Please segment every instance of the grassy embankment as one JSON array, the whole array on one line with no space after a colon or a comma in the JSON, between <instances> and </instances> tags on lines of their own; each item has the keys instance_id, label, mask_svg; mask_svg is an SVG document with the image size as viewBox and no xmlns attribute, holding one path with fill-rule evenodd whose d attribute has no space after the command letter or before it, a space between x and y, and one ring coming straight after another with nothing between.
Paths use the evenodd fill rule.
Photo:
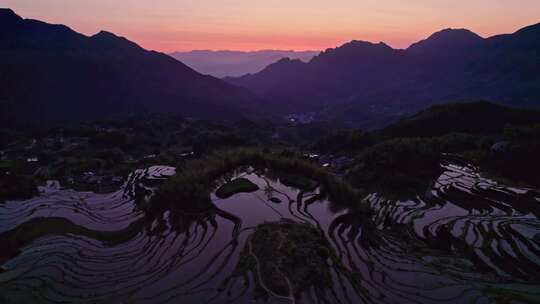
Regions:
<instances>
[{"instance_id":1,"label":"grassy embankment","mask_svg":"<svg viewBox=\"0 0 540 304\"><path fill-rule=\"evenodd\" d=\"M257 149L237 149L216 153L199 160L192 160L173 177L163 184L159 189L153 199L151 205L156 208L186 208L190 210L204 210L211 206L210 194L218 185L216 181L238 168L249 166L262 170L269 169L279 174L286 174L308 178L317 182L325 194L335 203L350 207L362 207L363 193L355 189L342 179L331 174L316 164L308 161L293 153L273 151L265 151Z\"/></svg>"}]
</instances>

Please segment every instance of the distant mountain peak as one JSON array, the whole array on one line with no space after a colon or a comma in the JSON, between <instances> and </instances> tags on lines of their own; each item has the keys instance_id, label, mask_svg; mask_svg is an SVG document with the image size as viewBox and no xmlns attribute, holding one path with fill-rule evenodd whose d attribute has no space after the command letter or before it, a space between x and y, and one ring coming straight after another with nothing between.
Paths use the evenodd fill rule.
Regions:
<instances>
[{"instance_id":1,"label":"distant mountain peak","mask_svg":"<svg viewBox=\"0 0 540 304\"><path fill-rule=\"evenodd\" d=\"M426 39L413 44L408 49L409 51L417 53L446 53L461 50L468 47L474 46L480 43L484 40L482 37L471 31L466 29L457 29L447 28L433 34Z\"/></svg>"},{"instance_id":2,"label":"distant mountain peak","mask_svg":"<svg viewBox=\"0 0 540 304\"><path fill-rule=\"evenodd\" d=\"M340 61L353 61L368 57L379 57L388 55L396 51L393 48L382 42L376 43L358 40L353 40L338 47L328 49L323 52L314 58L311 62L334 62L335 60Z\"/></svg>"},{"instance_id":3,"label":"distant mountain peak","mask_svg":"<svg viewBox=\"0 0 540 304\"><path fill-rule=\"evenodd\" d=\"M19 18L22 18L16 14L15 13L14 11L8 8L0 8L0 17L9 16L15 16Z\"/></svg>"},{"instance_id":4,"label":"distant mountain peak","mask_svg":"<svg viewBox=\"0 0 540 304\"><path fill-rule=\"evenodd\" d=\"M368 42L370 41L357 40L353 40L335 49L349 49L356 48L356 49L360 48L387 49L392 49L390 46L383 42L376 43Z\"/></svg>"},{"instance_id":5,"label":"distant mountain peak","mask_svg":"<svg viewBox=\"0 0 540 304\"><path fill-rule=\"evenodd\" d=\"M479 38L481 38L480 36L473 32L467 29L463 28L447 28L434 33L430 36L430 38L434 38L440 36L468 36Z\"/></svg>"},{"instance_id":6,"label":"distant mountain peak","mask_svg":"<svg viewBox=\"0 0 540 304\"><path fill-rule=\"evenodd\" d=\"M296 67L305 65L306 63L299 59L292 59L288 57L286 57L281 59L276 62L269 65L263 70L268 71L278 70L282 68L286 68L293 69Z\"/></svg>"},{"instance_id":7,"label":"distant mountain peak","mask_svg":"<svg viewBox=\"0 0 540 304\"><path fill-rule=\"evenodd\" d=\"M483 40L483 38L477 34L467 29L462 28L456 29L452 28L448 28L442 30L438 32L433 33L427 40L450 39L455 41L468 42L473 42Z\"/></svg>"},{"instance_id":8,"label":"distant mountain peak","mask_svg":"<svg viewBox=\"0 0 540 304\"><path fill-rule=\"evenodd\" d=\"M374 46L384 47L387 48L391 48L390 46L385 43L381 41L377 43L367 41L359 40L352 40L351 43L360 44L364 44Z\"/></svg>"},{"instance_id":9,"label":"distant mountain peak","mask_svg":"<svg viewBox=\"0 0 540 304\"><path fill-rule=\"evenodd\" d=\"M95 37L99 37L116 38L120 38L120 37L111 32L105 31L106 30L101 30L101 31L94 35L92 36Z\"/></svg>"},{"instance_id":10,"label":"distant mountain peak","mask_svg":"<svg viewBox=\"0 0 540 304\"><path fill-rule=\"evenodd\" d=\"M101 42L102 46L114 48L133 48L142 49L140 46L124 37L118 36L116 34L103 30L100 31L100 32L90 37L92 40L96 41Z\"/></svg>"},{"instance_id":11,"label":"distant mountain peak","mask_svg":"<svg viewBox=\"0 0 540 304\"><path fill-rule=\"evenodd\" d=\"M23 21L23 18L19 16L12 10L8 8L0 8L0 25L4 26L10 24L17 23Z\"/></svg>"}]
</instances>

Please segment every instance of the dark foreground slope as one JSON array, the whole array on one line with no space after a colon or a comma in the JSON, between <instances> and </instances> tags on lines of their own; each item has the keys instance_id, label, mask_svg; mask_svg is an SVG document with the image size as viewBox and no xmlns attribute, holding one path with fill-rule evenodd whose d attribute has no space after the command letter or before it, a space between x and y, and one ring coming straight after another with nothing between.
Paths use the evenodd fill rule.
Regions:
<instances>
[{"instance_id":1,"label":"dark foreground slope","mask_svg":"<svg viewBox=\"0 0 540 304\"><path fill-rule=\"evenodd\" d=\"M508 107L487 102L480 101L476 102L453 103L433 106L412 116L403 119L377 132L386 138L405 137L421 137L440 136L452 133L464 133L474 135L487 135L501 133L506 126L512 125L516 126L538 124L540 123L540 111Z\"/></svg>"},{"instance_id":2,"label":"dark foreground slope","mask_svg":"<svg viewBox=\"0 0 540 304\"><path fill-rule=\"evenodd\" d=\"M460 100L483 99L516 106L535 107L540 106L540 23L520 30L512 34L495 36L485 39L467 30L448 29L437 33L405 50L394 49L383 43L374 44L369 42L353 41L336 48L327 50L307 63L296 60L282 60L268 67L259 73L238 78L229 78L228 82L248 88L278 105L288 105L280 108L284 112L322 110L323 118L335 118L356 123L362 122L368 127L384 125L384 119L391 120L401 115L414 113L432 104Z\"/></svg>"},{"instance_id":3,"label":"dark foreground slope","mask_svg":"<svg viewBox=\"0 0 540 304\"><path fill-rule=\"evenodd\" d=\"M144 49L124 38L103 31L90 37L79 34L65 26L49 24L33 20L23 19L7 8L0 11L0 121L3 126L17 126L56 121L87 119L144 112L172 112L185 115L209 118L235 118L251 113L257 104L257 98L245 89L239 88L212 77L199 74L180 62L164 54Z\"/></svg>"},{"instance_id":4,"label":"dark foreground slope","mask_svg":"<svg viewBox=\"0 0 540 304\"><path fill-rule=\"evenodd\" d=\"M440 164L450 159L475 165L494 178L537 188L540 184L538 155L540 155L540 111L512 108L485 102L468 102L433 106L419 113L401 120L383 129L371 132L353 131L343 131L323 138L312 146L313 151L323 154L346 155L354 158L350 165L349 176L355 185L360 185L381 191L399 193L398 188L413 196L420 189L426 189L426 185L433 182L440 174Z\"/></svg>"}]
</instances>

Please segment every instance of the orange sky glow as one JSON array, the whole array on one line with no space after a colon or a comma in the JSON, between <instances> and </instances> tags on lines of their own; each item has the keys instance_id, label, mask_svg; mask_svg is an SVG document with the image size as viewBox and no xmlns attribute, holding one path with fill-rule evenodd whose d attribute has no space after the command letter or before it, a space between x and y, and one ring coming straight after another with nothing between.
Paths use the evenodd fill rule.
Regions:
<instances>
[{"instance_id":1,"label":"orange sky glow","mask_svg":"<svg viewBox=\"0 0 540 304\"><path fill-rule=\"evenodd\" d=\"M376 42L383 41L396 48L404 48L436 31L445 28L467 28L485 37L496 34L513 32L524 26L540 22L540 0L534 0L377 0L294 0L154 0L150 1L134 0L111 1L106 0L0 0L0 7L9 7L23 17L68 25L76 31L89 35L105 30L124 36L146 48L166 52L205 49L257 50L264 49L322 50L354 39Z\"/></svg>"}]
</instances>

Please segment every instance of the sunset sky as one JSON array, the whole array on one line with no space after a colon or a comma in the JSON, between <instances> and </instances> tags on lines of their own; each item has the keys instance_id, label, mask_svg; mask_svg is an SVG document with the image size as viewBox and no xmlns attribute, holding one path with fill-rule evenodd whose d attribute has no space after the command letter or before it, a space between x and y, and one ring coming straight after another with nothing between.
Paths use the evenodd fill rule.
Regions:
<instances>
[{"instance_id":1,"label":"sunset sky","mask_svg":"<svg viewBox=\"0 0 540 304\"><path fill-rule=\"evenodd\" d=\"M467 28L483 36L513 32L524 26L540 22L540 0L325 0L120 0L0 0L0 7L9 7L23 17L64 24L84 34L91 35L103 29L128 38L147 48L166 52L197 49L223 49L246 50L271 49L319 50L335 46L354 39L376 42L383 41L394 47L403 48L443 28Z\"/></svg>"}]
</instances>

